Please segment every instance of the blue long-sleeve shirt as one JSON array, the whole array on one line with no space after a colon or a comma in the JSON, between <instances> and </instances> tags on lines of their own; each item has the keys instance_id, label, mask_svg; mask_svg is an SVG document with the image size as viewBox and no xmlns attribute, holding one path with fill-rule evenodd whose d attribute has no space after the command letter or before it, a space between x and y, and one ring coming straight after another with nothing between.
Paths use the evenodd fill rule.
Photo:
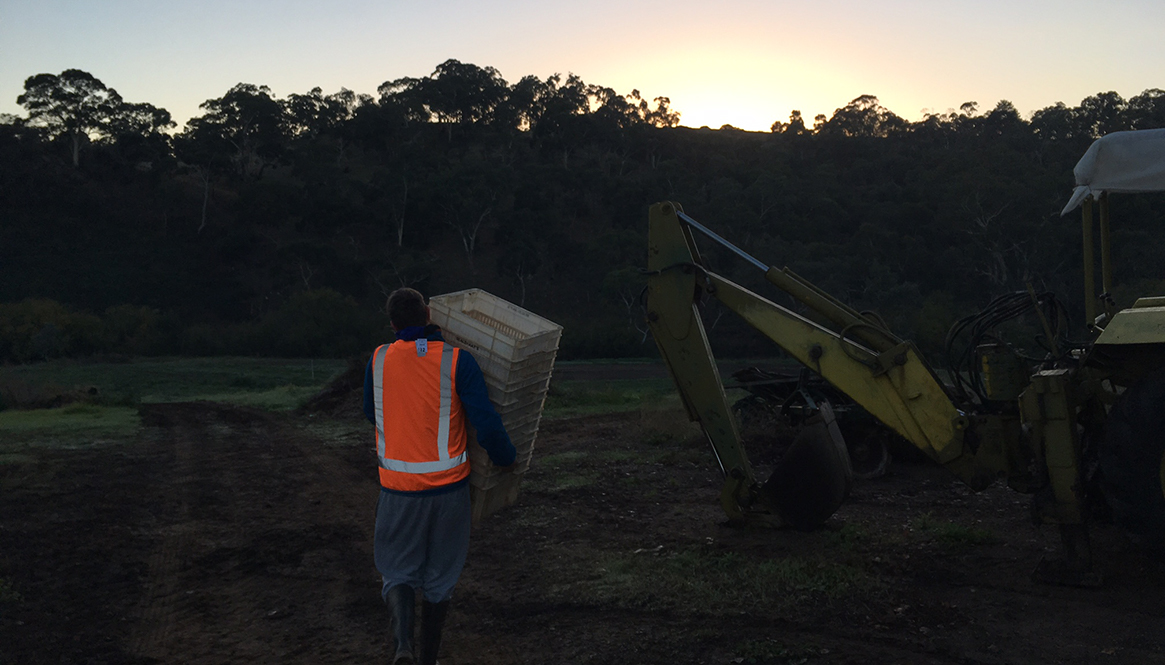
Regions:
<instances>
[{"instance_id":1,"label":"blue long-sleeve shirt","mask_svg":"<svg viewBox=\"0 0 1165 665\"><path fill-rule=\"evenodd\" d=\"M470 353L462 349L458 358L455 376L456 391L470 425L475 429L478 443L485 449L493 463L499 466L508 466L516 460L516 451L500 418L489 399L487 389L480 366ZM444 341L439 327L430 325L425 327L410 327L397 332L397 340L412 341L424 337L433 342ZM364 411L369 421L375 425L375 411L373 390L373 367L371 357L366 367L364 386ZM420 492L400 492L408 494L429 494L452 490L466 483L467 479L454 484Z\"/></svg>"}]
</instances>

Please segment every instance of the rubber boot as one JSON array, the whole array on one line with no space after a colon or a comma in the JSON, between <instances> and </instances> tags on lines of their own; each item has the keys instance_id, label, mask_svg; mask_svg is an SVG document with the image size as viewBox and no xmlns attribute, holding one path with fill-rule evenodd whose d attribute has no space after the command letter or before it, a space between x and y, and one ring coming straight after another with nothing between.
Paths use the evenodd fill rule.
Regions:
<instances>
[{"instance_id":1,"label":"rubber boot","mask_svg":"<svg viewBox=\"0 0 1165 665\"><path fill-rule=\"evenodd\" d=\"M415 607L415 592L413 588L407 585L398 585L389 589L385 599L390 610L392 619L391 629L395 647L395 653L392 661L393 665L412 665L415 661L413 642Z\"/></svg>"},{"instance_id":2,"label":"rubber boot","mask_svg":"<svg viewBox=\"0 0 1165 665\"><path fill-rule=\"evenodd\" d=\"M419 648L419 665L436 665L444 625L448 611L450 601L446 600L438 603L422 602L421 629Z\"/></svg>"}]
</instances>

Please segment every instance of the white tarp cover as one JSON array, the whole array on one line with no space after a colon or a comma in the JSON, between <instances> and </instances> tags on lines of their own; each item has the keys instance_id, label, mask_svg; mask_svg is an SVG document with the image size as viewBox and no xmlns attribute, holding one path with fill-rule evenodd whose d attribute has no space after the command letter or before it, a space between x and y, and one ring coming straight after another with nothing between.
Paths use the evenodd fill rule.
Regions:
<instances>
[{"instance_id":1,"label":"white tarp cover","mask_svg":"<svg viewBox=\"0 0 1165 665\"><path fill-rule=\"evenodd\" d=\"M1075 167L1074 172L1077 186L1061 214L1064 215L1076 208L1090 194L1097 196L1103 191L1125 193L1165 191L1165 129L1112 132L1094 141Z\"/></svg>"}]
</instances>

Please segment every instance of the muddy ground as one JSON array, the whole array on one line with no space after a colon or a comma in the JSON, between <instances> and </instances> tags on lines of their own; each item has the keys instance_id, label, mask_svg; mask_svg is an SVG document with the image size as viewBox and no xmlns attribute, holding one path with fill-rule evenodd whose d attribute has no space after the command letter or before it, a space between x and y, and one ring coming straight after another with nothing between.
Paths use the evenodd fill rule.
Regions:
<instances>
[{"instance_id":1,"label":"muddy ground","mask_svg":"<svg viewBox=\"0 0 1165 665\"><path fill-rule=\"evenodd\" d=\"M1165 569L1145 557L1110 526L1097 525L1093 537L1105 585L1094 590L1033 584L1031 570L1057 544L1054 532L1030 525L1026 498L998 486L976 495L931 465L896 462L886 477L856 484L849 502L818 532L729 528L718 506L719 473L710 453L667 414L632 413L545 421L519 502L476 527L469 560L452 608L441 660L445 665L539 663L1165 663ZM353 405L336 413L281 414L208 403L143 406L143 429L133 441L71 449L30 447L0 472L0 646L0 663L387 663L387 619L371 557L373 511L378 489L368 427Z\"/></svg>"}]
</instances>

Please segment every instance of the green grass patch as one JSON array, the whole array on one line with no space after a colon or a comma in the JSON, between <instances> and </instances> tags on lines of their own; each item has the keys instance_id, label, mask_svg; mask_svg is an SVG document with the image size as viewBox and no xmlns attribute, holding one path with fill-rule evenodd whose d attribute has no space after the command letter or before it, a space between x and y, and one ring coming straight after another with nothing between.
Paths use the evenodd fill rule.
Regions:
<instances>
[{"instance_id":1,"label":"green grass patch","mask_svg":"<svg viewBox=\"0 0 1165 665\"><path fill-rule=\"evenodd\" d=\"M7 433L6 443L49 443L53 445L85 445L95 438L113 438L132 435L140 427L138 404L201 400L232 403L271 410L294 409L315 394L332 378L347 368L344 360L241 358L144 358L121 362L90 362L82 360L61 360L0 368L0 397L7 396L7 409L0 408L0 432ZM60 408L19 408L19 404L26 401L30 407L50 405L55 401L71 402Z\"/></svg>"},{"instance_id":2,"label":"green grass patch","mask_svg":"<svg viewBox=\"0 0 1165 665\"><path fill-rule=\"evenodd\" d=\"M864 527L850 523L846 523L838 530L824 532L823 536L832 551L847 553L853 553L871 545L880 544L880 540Z\"/></svg>"},{"instance_id":3,"label":"green grass patch","mask_svg":"<svg viewBox=\"0 0 1165 665\"><path fill-rule=\"evenodd\" d=\"M671 553L648 551L608 556L601 563L595 578L572 585L570 591L594 603L678 611L731 612L757 610L785 612L801 606L874 595L884 589L880 581L858 568L830 561L817 561L793 557L776 559L751 559L737 553L689 549Z\"/></svg>"},{"instance_id":4,"label":"green grass patch","mask_svg":"<svg viewBox=\"0 0 1165 665\"><path fill-rule=\"evenodd\" d=\"M242 391L193 395L192 399L236 404L271 410L287 410L294 409L319 392L320 386L302 386L286 385L266 390L251 392Z\"/></svg>"},{"instance_id":5,"label":"green grass patch","mask_svg":"<svg viewBox=\"0 0 1165 665\"><path fill-rule=\"evenodd\" d=\"M944 545L955 548L967 548L998 542L998 537L989 530L964 526L952 522L936 519L932 513L927 512L922 514L911 522L915 530L932 538L936 541Z\"/></svg>"},{"instance_id":6,"label":"green grass patch","mask_svg":"<svg viewBox=\"0 0 1165 665\"><path fill-rule=\"evenodd\" d=\"M12 410L0 412L0 431L9 432L50 432L63 435L76 434L127 435L136 431L140 424L140 418L137 409L132 407L114 407L91 404L79 403L56 409L42 409L22 411Z\"/></svg>"},{"instance_id":7,"label":"green grass patch","mask_svg":"<svg viewBox=\"0 0 1165 665\"><path fill-rule=\"evenodd\" d=\"M640 410L645 404L656 402L676 393L670 379L631 379L604 381L596 380L553 382L545 403L543 416L547 418L562 418L603 413L616 413Z\"/></svg>"},{"instance_id":8,"label":"green grass patch","mask_svg":"<svg viewBox=\"0 0 1165 665\"><path fill-rule=\"evenodd\" d=\"M308 415L309 420L306 429L326 446L335 446L339 447L354 446L366 448L373 445L374 436L372 427L364 419L357 422L345 420L337 420L325 417L319 419L313 415Z\"/></svg>"},{"instance_id":9,"label":"green grass patch","mask_svg":"<svg viewBox=\"0 0 1165 665\"><path fill-rule=\"evenodd\" d=\"M590 486L599 480L599 473L586 465L587 453L576 451L536 455L533 473L528 474L522 483L525 489L537 491L558 492Z\"/></svg>"},{"instance_id":10,"label":"green grass patch","mask_svg":"<svg viewBox=\"0 0 1165 665\"><path fill-rule=\"evenodd\" d=\"M657 449L661 447L673 447L695 439L703 439L699 425L691 421L678 393L674 392L641 404L640 412L640 439L644 444Z\"/></svg>"},{"instance_id":11,"label":"green grass patch","mask_svg":"<svg viewBox=\"0 0 1165 665\"><path fill-rule=\"evenodd\" d=\"M92 386L98 389L101 402L122 404L184 401L255 393L262 394L290 387L310 389L313 393L346 368L346 361L334 360L211 357L207 358L142 358L124 362L90 362L82 360L60 360L0 368L0 382L9 381L31 385ZM284 406L287 398L256 398L259 406L266 400Z\"/></svg>"}]
</instances>

